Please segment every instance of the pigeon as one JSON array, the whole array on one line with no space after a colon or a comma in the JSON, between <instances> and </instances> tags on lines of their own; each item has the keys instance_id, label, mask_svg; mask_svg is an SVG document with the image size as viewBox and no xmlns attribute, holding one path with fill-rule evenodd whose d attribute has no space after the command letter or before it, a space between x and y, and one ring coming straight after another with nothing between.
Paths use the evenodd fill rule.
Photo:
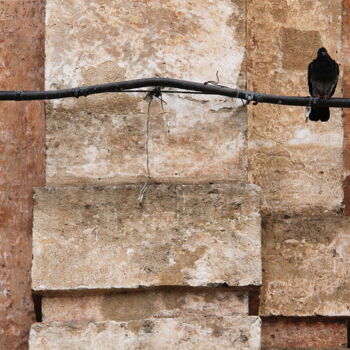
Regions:
<instances>
[{"instance_id":1,"label":"pigeon","mask_svg":"<svg viewBox=\"0 0 350 350\"><path fill-rule=\"evenodd\" d=\"M317 58L310 63L308 67L308 80L309 92L312 97L327 99L331 97L334 93L337 85L339 72L339 66L329 55L327 51L323 46L317 51ZM318 121L325 122L329 120L330 112L328 107L316 107L311 107L309 119L313 121Z\"/></svg>"}]
</instances>

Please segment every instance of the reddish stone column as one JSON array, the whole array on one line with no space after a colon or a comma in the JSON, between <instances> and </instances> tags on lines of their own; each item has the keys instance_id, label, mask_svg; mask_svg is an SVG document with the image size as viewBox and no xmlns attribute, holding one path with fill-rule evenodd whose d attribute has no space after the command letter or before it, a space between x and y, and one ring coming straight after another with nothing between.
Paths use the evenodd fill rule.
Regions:
<instances>
[{"instance_id":1,"label":"reddish stone column","mask_svg":"<svg viewBox=\"0 0 350 350\"><path fill-rule=\"evenodd\" d=\"M344 61L343 82L343 97L350 97L350 0L343 0L343 57ZM343 152L344 170L345 177L344 184L344 215L349 216L350 214L350 109L344 109L343 112L344 134L344 148Z\"/></svg>"},{"instance_id":2,"label":"reddish stone column","mask_svg":"<svg viewBox=\"0 0 350 350\"><path fill-rule=\"evenodd\" d=\"M0 102L0 349L17 350L27 349L28 334L31 325L35 320L30 281L31 258L32 254L31 241L32 215L32 190L34 186L41 186L45 184L44 163L44 142L45 130L44 107L43 102ZM44 0L0 0L0 90L25 89L37 90L43 89L44 77Z\"/></svg>"}]
</instances>

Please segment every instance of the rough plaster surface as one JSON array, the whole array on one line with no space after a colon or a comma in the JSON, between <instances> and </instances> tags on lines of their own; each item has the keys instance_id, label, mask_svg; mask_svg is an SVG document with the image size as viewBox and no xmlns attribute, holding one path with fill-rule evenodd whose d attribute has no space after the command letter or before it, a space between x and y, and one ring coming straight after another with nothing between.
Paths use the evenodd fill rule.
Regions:
<instances>
[{"instance_id":1,"label":"rough plaster surface","mask_svg":"<svg viewBox=\"0 0 350 350\"><path fill-rule=\"evenodd\" d=\"M215 316L219 317L226 316L248 315L248 291L242 291L238 292L228 288L163 288L152 290L142 290L130 291L122 293L104 294L100 295L43 297L42 302L42 306L43 322L48 322L81 320L90 321L103 321L110 320L121 321L138 320L148 318L173 318L186 315L190 315Z\"/></svg>"},{"instance_id":2,"label":"rough plaster surface","mask_svg":"<svg viewBox=\"0 0 350 350\"><path fill-rule=\"evenodd\" d=\"M270 211L301 211L309 207L320 207L326 209L332 209L340 207L343 198L342 181L342 148L343 140L341 110L331 109L331 117L329 123L313 122L305 122L305 107L297 107L260 104L249 107L248 136L249 182L255 183L262 187L264 199L264 207ZM307 64L314 58L318 47L325 46L333 57L342 65L341 19L342 11L342 0L331 1L325 0L312 1L298 0L294 1L280 0L271 1L248 1L247 20L249 24L247 33L248 41L247 80L249 90L285 95L308 96L307 75ZM342 96L340 80L335 96Z\"/></svg>"},{"instance_id":3,"label":"rough plaster surface","mask_svg":"<svg viewBox=\"0 0 350 350\"><path fill-rule=\"evenodd\" d=\"M266 316L270 315L301 316L323 315L328 316L350 316L349 285L350 268L349 264L350 248L350 219L337 214L305 214L305 216L271 216L263 219L262 241L263 271L263 285L261 295L260 314Z\"/></svg>"},{"instance_id":4,"label":"rough plaster surface","mask_svg":"<svg viewBox=\"0 0 350 350\"><path fill-rule=\"evenodd\" d=\"M215 72L219 71L220 83L235 86L245 86L245 0L229 0L189 2L183 0L149 1L91 1L79 0L66 2L63 9L60 0L47 0L46 18L46 88L52 89L94 84L129 79L158 76L192 80L203 82L215 79ZM47 180L50 185L63 184L134 182L144 181L147 174L146 130L148 102L143 100L144 94L106 94L78 99L55 100L47 105ZM226 180L245 181L247 164L246 145L246 109L239 104L223 97L192 95L168 95L164 96L166 103L162 111L159 101L153 101L150 112L148 146L150 176L160 181L191 182Z\"/></svg>"},{"instance_id":5,"label":"rough plaster surface","mask_svg":"<svg viewBox=\"0 0 350 350\"><path fill-rule=\"evenodd\" d=\"M122 349L135 350L139 349L150 350L158 349L160 350L181 349L213 350L215 349L256 350L260 349L260 320L257 316L245 317L199 318L169 319L151 319L127 322L113 322L115 321L88 323L68 323L34 324L31 330L30 343L30 350L61 350L65 349L86 350L116 350Z\"/></svg>"},{"instance_id":6,"label":"rough plaster surface","mask_svg":"<svg viewBox=\"0 0 350 350\"><path fill-rule=\"evenodd\" d=\"M294 349L298 348L317 349L338 349L347 347L347 321L345 320L324 319L292 318L263 318L261 338L262 349L268 350L277 349Z\"/></svg>"},{"instance_id":7,"label":"rough plaster surface","mask_svg":"<svg viewBox=\"0 0 350 350\"><path fill-rule=\"evenodd\" d=\"M33 239L33 267L32 272L33 288L38 291L85 289L136 288L140 286L162 286L170 285L207 286L224 283L230 286L260 285L261 281L260 228L260 192L258 187L254 185L220 184L222 185L149 185L141 205L138 200L142 185L128 185L97 187L62 187L37 189L35 196Z\"/></svg>"},{"instance_id":8,"label":"rough plaster surface","mask_svg":"<svg viewBox=\"0 0 350 350\"><path fill-rule=\"evenodd\" d=\"M44 132L45 128L44 115L44 107L42 102L10 102L0 101L0 108L0 350L26 350L30 326L35 320L30 281L30 272L32 251L31 242L32 210L32 186L44 186ZM43 88L44 62L43 56L44 46L44 11L43 0L0 0L0 29L1 33L0 48L0 90L27 89L31 90Z\"/></svg>"}]
</instances>

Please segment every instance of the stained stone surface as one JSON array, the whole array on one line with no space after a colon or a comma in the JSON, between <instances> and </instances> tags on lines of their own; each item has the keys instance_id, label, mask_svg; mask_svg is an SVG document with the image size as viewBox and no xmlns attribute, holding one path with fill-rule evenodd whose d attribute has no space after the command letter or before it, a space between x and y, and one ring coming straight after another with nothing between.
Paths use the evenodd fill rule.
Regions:
<instances>
[{"instance_id":1,"label":"stained stone surface","mask_svg":"<svg viewBox=\"0 0 350 350\"><path fill-rule=\"evenodd\" d=\"M148 102L144 100L146 93L93 95L85 98L48 101L47 108L47 184L80 184L84 182L98 184L110 184L142 181L149 175L158 181L191 182L233 180L245 181L247 173L246 136L247 127L246 110L241 104L225 97L196 95L164 95L164 111L156 98L153 102L148 116ZM181 0L151 1L95 0L91 1L79 0L66 2L63 9L60 0L48 0L46 11L46 89L55 89L148 77L168 77L203 82L216 79L215 72L219 72L220 84L244 87L246 79L245 55L246 51L245 0L227 0L191 2Z\"/></svg>"},{"instance_id":2,"label":"stained stone surface","mask_svg":"<svg viewBox=\"0 0 350 350\"><path fill-rule=\"evenodd\" d=\"M172 318L188 315L217 316L217 317L226 316L248 315L248 291L235 291L229 288L170 288L165 288L150 290L138 290L119 293L96 295L90 295L42 297L42 306L43 322L48 322L81 320L92 321L103 321L107 320L124 321L163 317Z\"/></svg>"},{"instance_id":3,"label":"stained stone surface","mask_svg":"<svg viewBox=\"0 0 350 350\"><path fill-rule=\"evenodd\" d=\"M32 326L30 338L30 350L61 350L65 349L84 350L127 350L135 350L139 349L150 350L157 349L161 350L182 349L212 350L216 349L255 350L260 349L260 319L255 316L238 317L202 318L166 319L150 319L126 322L94 322L48 323L37 323Z\"/></svg>"},{"instance_id":4,"label":"stained stone surface","mask_svg":"<svg viewBox=\"0 0 350 350\"><path fill-rule=\"evenodd\" d=\"M30 273L32 254L31 236L32 222L32 187L45 185L45 126L44 105L43 101L0 101L0 108L0 350L26 350L30 328L35 319L34 307L32 297ZM44 78L44 0L0 0L0 90L43 90Z\"/></svg>"},{"instance_id":5,"label":"stained stone surface","mask_svg":"<svg viewBox=\"0 0 350 350\"><path fill-rule=\"evenodd\" d=\"M32 272L33 288L38 291L81 289L137 288L141 286L180 285L197 286L211 286L224 283L230 286L260 285L261 281L260 228L260 192L258 186L250 185L215 184L217 185L148 185L142 204L138 200L143 185L128 185L97 187L72 187L40 188L36 190L35 200L33 236L33 267Z\"/></svg>"},{"instance_id":6,"label":"stained stone surface","mask_svg":"<svg viewBox=\"0 0 350 350\"><path fill-rule=\"evenodd\" d=\"M341 206L343 197L342 181L343 163L342 157L343 139L343 123L340 109L332 108L330 121L326 123L306 121L305 107L298 107L260 104L256 106L249 106L248 155L249 162L248 181L261 186L264 199L264 207L269 211L297 211L301 212L307 208L318 207L327 210L337 209ZM247 2L248 44L247 77L248 89L259 92L291 96L305 96L309 95L307 81L307 67L310 61L315 58L318 48L325 46L333 58L343 66L342 41L342 0L329 1L325 0L312 1L298 0L293 1L281 0ZM342 96L341 78L334 96Z\"/></svg>"},{"instance_id":7,"label":"stained stone surface","mask_svg":"<svg viewBox=\"0 0 350 350\"><path fill-rule=\"evenodd\" d=\"M329 316L350 316L350 267L349 263L350 255L350 218L335 213L329 214L319 214L305 213L305 215L292 217L284 216L271 216L264 218L262 235L263 277L264 281L261 294L260 315L306 316L318 315Z\"/></svg>"},{"instance_id":8,"label":"stained stone surface","mask_svg":"<svg viewBox=\"0 0 350 350\"><path fill-rule=\"evenodd\" d=\"M344 350L345 347L340 347L342 348L336 347L326 347L328 348L322 347L305 348L303 347L295 347L291 346L293 347L282 347L284 348L278 347L262 347L261 350L320 350L318 349L327 350Z\"/></svg>"},{"instance_id":9,"label":"stained stone surface","mask_svg":"<svg viewBox=\"0 0 350 350\"><path fill-rule=\"evenodd\" d=\"M347 348L347 321L343 319L317 318L292 318L284 317L282 318L264 318L262 321L261 345L263 350L284 349L306 349L310 350L315 349L331 349L333 350Z\"/></svg>"}]
</instances>

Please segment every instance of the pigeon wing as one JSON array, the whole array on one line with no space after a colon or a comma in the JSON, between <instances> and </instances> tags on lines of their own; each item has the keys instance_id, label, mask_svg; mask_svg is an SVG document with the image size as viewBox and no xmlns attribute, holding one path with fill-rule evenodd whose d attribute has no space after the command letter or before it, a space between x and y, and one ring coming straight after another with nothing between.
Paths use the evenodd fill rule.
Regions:
<instances>
[{"instance_id":1,"label":"pigeon wing","mask_svg":"<svg viewBox=\"0 0 350 350\"><path fill-rule=\"evenodd\" d=\"M310 96L314 95L313 94L313 92L312 81L311 76L313 72L313 62L314 64L313 60L308 66L308 84Z\"/></svg>"},{"instance_id":2,"label":"pigeon wing","mask_svg":"<svg viewBox=\"0 0 350 350\"><path fill-rule=\"evenodd\" d=\"M335 65L336 74L336 78L334 82L333 86L329 95L329 97L333 96L334 93L337 86L339 71L339 65L334 61L333 61Z\"/></svg>"}]
</instances>

